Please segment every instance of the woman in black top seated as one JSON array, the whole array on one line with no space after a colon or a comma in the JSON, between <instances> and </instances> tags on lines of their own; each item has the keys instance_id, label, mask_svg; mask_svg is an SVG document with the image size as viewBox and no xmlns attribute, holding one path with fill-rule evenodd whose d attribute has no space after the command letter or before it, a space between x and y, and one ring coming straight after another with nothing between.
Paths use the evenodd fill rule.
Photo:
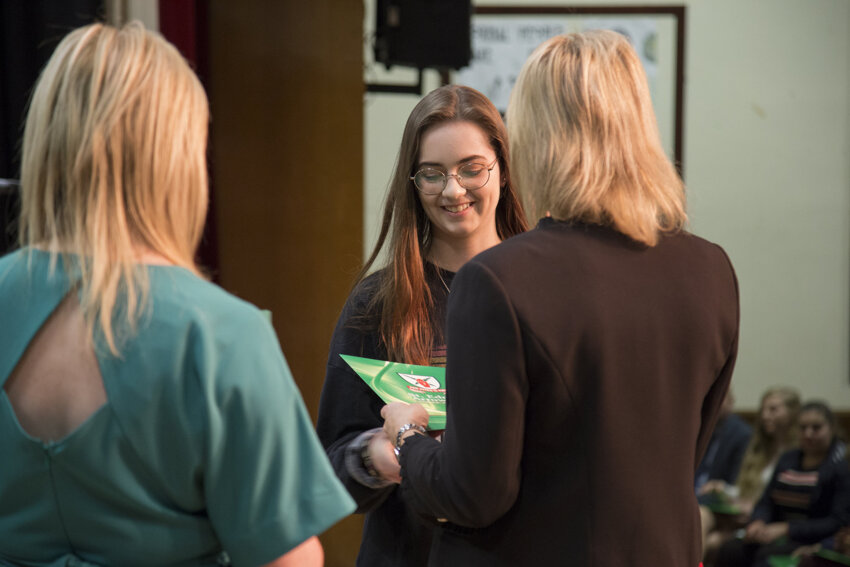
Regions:
<instances>
[{"instance_id":1,"label":"woman in black top seated","mask_svg":"<svg viewBox=\"0 0 850 567\"><path fill-rule=\"evenodd\" d=\"M800 448L786 452L780 458L770 482L753 511L751 523L747 526L743 538L729 541L719 550L715 567L767 567L769 556L788 554L801 545L815 543L832 534L850 521L850 467L847 462L845 445L838 438L835 431L835 417L828 406L821 402L810 402L802 407L799 414Z\"/></svg>"}]
</instances>

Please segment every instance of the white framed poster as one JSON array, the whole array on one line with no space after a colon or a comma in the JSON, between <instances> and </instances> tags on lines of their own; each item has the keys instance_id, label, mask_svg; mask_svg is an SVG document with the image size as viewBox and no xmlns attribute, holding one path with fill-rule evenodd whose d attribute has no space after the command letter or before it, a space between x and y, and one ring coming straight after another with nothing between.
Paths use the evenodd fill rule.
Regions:
<instances>
[{"instance_id":1,"label":"white framed poster","mask_svg":"<svg viewBox=\"0 0 850 567\"><path fill-rule=\"evenodd\" d=\"M455 73L452 82L476 88L487 96L503 114L506 110L511 90L526 58L541 42L555 35L595 29L610 29L623 34L629 39L644 64L663 145L671 159L682 173L682 125L684 89L684 48L685 6L571 7L543 6L520 6L476 7L472 20L472 59L469 66Z\"/></svg>"}]
</instances>

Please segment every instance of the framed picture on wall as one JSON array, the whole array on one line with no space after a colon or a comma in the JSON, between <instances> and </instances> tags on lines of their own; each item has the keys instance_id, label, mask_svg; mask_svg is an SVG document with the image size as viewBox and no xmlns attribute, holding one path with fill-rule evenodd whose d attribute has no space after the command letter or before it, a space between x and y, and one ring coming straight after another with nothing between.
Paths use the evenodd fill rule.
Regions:
<instances>
[{"instance_id":1,"label":"framed picture on wall","mask_svg":"<svg viewBox=\"0 0 850 567\"><path fill-rule=\"evenodd\" d=\"M595 29L610 29L623 34L629 39L642 61L647 77L663 145L681 173L683 169L683 116L684 94L685 6L576 7L558 6L482 6L475 8L472 18L472 59L470 65L454 74L453 82L473 87L488 96L503 114L506 110L510 92L524 62L537 45L555 35Z\"/></svg>"}]
</instances>

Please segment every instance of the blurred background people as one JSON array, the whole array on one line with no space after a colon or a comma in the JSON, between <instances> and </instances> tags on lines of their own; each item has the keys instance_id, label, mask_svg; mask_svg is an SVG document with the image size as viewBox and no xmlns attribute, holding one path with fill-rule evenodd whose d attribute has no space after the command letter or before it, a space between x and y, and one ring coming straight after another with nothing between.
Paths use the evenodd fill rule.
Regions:
<instances>
[{"instance_id":1,"label":"blurred background people","mask_svg":"<svg viewBox=\"0 0 850 567\"><path fill-rule=\"evenodd\" d=\"M320 404L317 429L335 469L366 517L357 564L367 566L426 566L433 528L408 507L394 483L381 479L381 474L397 479L398 465L392 445L383 433L380 412L383 402L338 355L343 354L422 365L445 366L445 307L455 272L471 257L526 229L525 216L510 179L506 131L501 116L489 100L476 90L459 86L444 86L429 93L413 109L406 124L394 174L386 200L380 236L342 312L333 335ZM367 275L383 248L387 248L386 265L374 274Z\"/></svg>"},{"instance_id":2,"label":"blurred background people","mask_svg":"<svg viewBox=\"0 0 850 567\"><path fill-rule=\"evenodd\" d=\"M761 495L772 474L780 455L795 445L797 436L796 418L800 407L800 398L796 389L779 385L763 392L753 435L742 458L740 470L736 481L716 479L705 483L698 491L703 534L703 549L704 559L708 564L713 560L714 554L723 542L731 538L735 531L748 523L755 502ZM721 514L720 509L727 509L733 513L725 512Z\"/></svg>"},{"instance_id":3,"label":"blurred background people","mask_svg":"<svg viewBox=\"0 0 850 567\"><path fill-rule=\"evenodd\" d=\"M74 30L59 44L36 85L27 117L22 152L20 250L0 259L0 406L0 453L7 464L0 469L0 565L321 565L322 549L316 535L353 510L354 504L329 467L268 319L258 310L203 279L193 260L207 210L206 142L209 110L203 89L185 61L169 43L135 23L119 29L97 24Z\"/></svg>"},{"instance_id":4,"label":"blurred background people","mask_svg":"<svg viewBox=\"0 0 850 567\"><path fill-rule=\"evenodd\" d=\"M530 218L541 219L536 229L503 242L467 262L455 277L448 308L447 424L442 443L416 431L428 421L420 405L390 404L383 409L385 433L400 446L401 494L417 512L442 521L432 547L430 564L475 566L522 565L631 566L696 565L700 562L700 527L693 478L720 414L737 354L738 292L732 265L721 248L682 230L686 220L684 186L661 146L644 73L636 53L623 36L606 30L553 37L539 46L526 61L513 90L506 120L511 144L511 169Z\"/></svg>"},{"instance_id":5,"label":"blurred background people","mask_svg":"<svg viewBox=\"0 0 850 567\"><path fill-rule=\"evenodd\" d=\"M710 493L727 486L735 484L746 449L749 443L753 428L742 418L734 413L734 397L731 387L725 397L718 423L712 435L706 452L697 469L695 476L695 489L698 494Z\"/></svg>"},{"instance_id":6,"label":"blurred background people","mask_svg":"<svg viewBox=\"0 0 850 567\"><path fill-rule=\"evenodd\" d=\"M834 534L844 525L850 524L850 468L846 459L846 447L836 434L836 424L834 416L827 404L815 400L800 407L798 422L800 447L783 453L778 461L770 480L752 513L752 521L748 524L742 537L728 541L719 548L715 567L769 567L769 556L789 554L801 545L812 544Z\"/></svg>"}]
</instances>

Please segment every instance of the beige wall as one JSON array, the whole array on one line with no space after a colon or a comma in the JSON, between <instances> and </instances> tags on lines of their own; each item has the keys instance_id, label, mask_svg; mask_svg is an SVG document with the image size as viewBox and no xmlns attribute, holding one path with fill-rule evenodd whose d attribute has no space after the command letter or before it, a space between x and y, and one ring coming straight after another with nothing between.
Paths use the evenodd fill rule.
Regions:
<instances>
[{"instance_id":1,"label":"beige wall","mask_svg":"<svg viewBox=\"0 0 850 567\"><path fill-rule=\"evenodd\" d=\"M132 20L136 19L142 21L147 29L155 30L159 30L159 3L155 0L131 0L127 2L127 19Z\"/></svg>"},{"instance_id":2,"label":"beige wall","mask_svg":"<svg viewBox=\"0 0 850 567\"><path fill-rule=\"evenodd\" d=\"M695 2L691 11L686 153L694 230L726 246L737 269L741 288L742 320L741 352L735 377L739 406L755 407L759 393L773 382L797 385L806 397L822 397L838 408L850 409L849 329L850 255L850 175L847 164L850 151L850 3L844 1L784 2ZM728 30L718 42L716 29Z\"/></svg>"},{"instance_id":3,"label":"beige wall","mask_svg":"<svg viewBox=\"0 0 850 567\"><path fill-rule=\"evenodd\" d=\"M825 398L838 409L850 409L850 167L850 1L843 0L691 0L682 3L687 7L684 160L692 230L722 245L731 257L739 277L742 313L740 352L734 381L739 408L755 409L761 392L774 383L797 385L805 397ZM366 94L364 108L364 248L371 249L378 230L379 213L406 117L418 99L409 95ZM382 65L370 65L371 52L365 49L366 81L413 82L411 71L384 72ZM569 5L671 5L657 2L620 0L569 1ZM478 5L565 5L563 1L531 0L488 0ZM365 31L374 27L374 0L366 0ZM437 87L437 77L429 74L426 87Z\"/></svg>"}]
</instances>

